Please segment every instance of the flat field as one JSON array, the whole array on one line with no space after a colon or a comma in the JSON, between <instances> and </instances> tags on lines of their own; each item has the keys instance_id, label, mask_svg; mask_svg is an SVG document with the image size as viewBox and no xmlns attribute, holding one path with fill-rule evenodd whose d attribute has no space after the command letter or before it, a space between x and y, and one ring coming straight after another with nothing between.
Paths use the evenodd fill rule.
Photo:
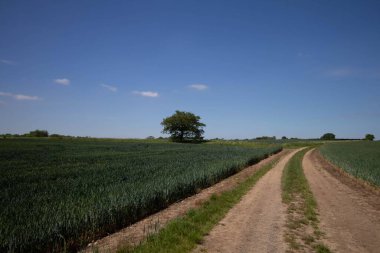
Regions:
<instances>
[{"instance_id":1,"label":"flat field","mask_svg":"<svg viewBox=\"0 0 380 253\"><path fill-rule=\"evenodd\" d=\"M144 142L134 142L121 140L37 139L11 139L0 141L0 251L51 251L61 250L67 247L69 251L76 250L94 238L116 230L134 222L149 214L159 210L176 201L193 194L198 190L213 184L245 167L281 150L280 146L261 147L257 148L228 145L183 144Z\"/></svg>"},{"instance_id":2,"label":"flat field","mask_svg":"<svg viewBox=\"0 0 380 253\"><path fill-rule=\"evenodd\" d=\"M320 151L323 156L332 163L336 165L354 176L360 178L369 182L375 185L380 186L380 142L360 141L356 141L354 142L346 142L328 143L320 147Z\"/></svg>"}]
</instances>

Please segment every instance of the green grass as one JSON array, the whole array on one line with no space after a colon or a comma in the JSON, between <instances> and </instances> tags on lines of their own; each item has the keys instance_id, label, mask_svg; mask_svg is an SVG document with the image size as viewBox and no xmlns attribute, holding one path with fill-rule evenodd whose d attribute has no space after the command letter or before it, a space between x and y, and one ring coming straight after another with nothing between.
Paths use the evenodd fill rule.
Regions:
<instances>
[{"instance_id":1,"label":"green grass","mask_svg":"<svg viewBox=\"0 0 380 253\"><path fill-rule=\"evenodd\" d=\"M280 147L271 147L253 148L236 146L176 144L138 141L83 139L10 139L0 140L0 203L1 207L0 218L0 251L47 251L51 252L62 250L65 244L69 251L74 251L93 239L119 229L167 206L171 203L195 193L198 189L206 187L222 179L235 173L247 165L255 163L273 153L279 151Z\"/></svg>"},{"instance_id":2,"label":"green grass","mask_svg":"<svg viewBox=\"0 0 380 253\"><path fill-rule=\"evenodd\" d=\"M376 186L380 186L380 142L360 141L350 142L329 143L322 146L319 149L321 153L327 160L341 168L350 174L356 177L367 181Z\"/></svg>"},{"instance_id":3,"label":"green grass","mask_svg":"<svg viewBox=\"0 0 380 253\"><path fill-rule=\"evenodd\" d=\"M312 148L306 148L296 153L285 166L282 177L282 196L284 203L288 204L288 209L286 239L292 250L298 250L304 247L300 242L301 239L305 245L309 245L311 247L317 252L330 252L330 250L324 245L318 241L320 238L321 233L318 227L317 203L311 191L308 183L303 171L302 164L302 160L306 152L307 152ZM298 232L305 226L310 226L314 231L312 235Z\"/></svg>"},{"instance_id":4,"label":"green grass","mask_svg":"<svg viewBox=\"0 0 380 253\"><path fill-rule=\"evenodd\" d=\"M214 195L204 204L200 208L189 211L184 217L176 219L170 223L158 233L150 236L144 243L133 249L127 246L119 250L118 253L125 253L129 252L138 253L149 253L153 252L158 253L175 253L180 252L182 253L189 252L196 247L195 246L201 242L203 237L215 226L236 203L238 203L244 194L248 192L263 175L271 169L278 160L276 160L264 166L258 171L233 189L229 191L225 192L218 196Z\"/></svg>"},{"instance_id":5,"label":"green grass","mask_svg":"<svg viewBox=\"0 0 380 253\"><path fill-rule=\"evenodd\" d=\"M283 173L282 180L283 198L284 202L288 204L295 200L296 195L300 195L300 196L305 202L305 207L304 212L305 216L308 220L313 221L317 220L316 213L316 209L317 205L312 193L310 189L302 168L302 159L305 154L310 148L298 152L291 158L285 168Z\"/></svg>"},{"instance_id":6,"label":"green grass","mask_svg":"<svg viewBox=\"0 0 380 253\"><path fill-rule=\"evenodd\" d=\"M330 249L324 245L322 244L318 244L313 248L315 249L317 253L331 253Z\"/></svg>"}]
</instances>

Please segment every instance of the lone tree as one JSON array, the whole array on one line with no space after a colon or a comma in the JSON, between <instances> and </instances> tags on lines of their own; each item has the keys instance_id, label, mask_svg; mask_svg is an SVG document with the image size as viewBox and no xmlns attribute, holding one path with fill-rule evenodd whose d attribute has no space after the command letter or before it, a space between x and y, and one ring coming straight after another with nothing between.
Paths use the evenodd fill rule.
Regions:
<instances>
[{"instance_id":1,"label":"lone tree","mask_svg":"<svg viewBox=\"0 0 380 253\"><path fill-rule=\"evenodd\" d=\"M335 140L335 135L332 133L326 133L319 139L324 140Z\"/></svg>"},{"instance_id":2,"label":"lone tree","mask_svg":"<svg viewBox=\"0 0 380 253\"><path fill-rule=\"evenodd\" d=\"M164 127L162 132L170 134L172 140L178 142L193 141L197 142L202 140L203 138L202 136L204 132L203 127L207 126L200 122L200 117L195 115L191 112L177 111L171 116L163 119L164 120L160 124Z\"/></svg>"},{"instance_id":3,"label":"lone tree","mask_svg":"<svg viewBox=\"0 0 380 253\"><path fill-rule=\"evenodd\" d=\"M372 134L366 134L364 140L373 141L375 138L376 137Z\"/></svg>"}]
</instances>

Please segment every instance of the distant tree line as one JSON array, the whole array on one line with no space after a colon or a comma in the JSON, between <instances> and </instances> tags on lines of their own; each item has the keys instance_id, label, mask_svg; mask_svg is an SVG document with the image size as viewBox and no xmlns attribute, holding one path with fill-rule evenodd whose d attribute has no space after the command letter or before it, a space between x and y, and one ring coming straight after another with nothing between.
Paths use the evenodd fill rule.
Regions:
<instances>
[{"instance_id":1,"label":"distant tree line","mask_svg":"<svg viewBox=\"0 0 380 253\"><path fill-rule=\"evenodd\" d=\"M260 137L256 137L256 140L276 140L276 136L262 136Z\"/></svg>"},{"instance_id":2,"label":"distant tree line","mask_svg":"<svg viewBox=\"0 0 380 253\"><path fill-rule=\"evenodd\" d=\"M165 140L169 139L173 141L182 142L189 142L187 141L197 142L204 141L202 135L204 131L202 128L206 125L198 121L201 118L191 113L176 111L176 113L170 117L164 119L162 123L161 123L164 127L163 133L172 133L170 138L149 136L145 139L151 140L156 139L161 140ZM42 130L36 129L28 133L22 134L12 134L8 133L4 134L0 134L0 138L34 137L68 138L91 138L89 137L85 137L75 136L56 134L49 134L47 130ZM361 140L374 141L376 137L372 134L366 134L363 139L353 139L341 138L337 139L334 133L325 133L318 139L323 140ZM261 136L256 138L248 139L232 139L228 141L239 141L272 140L276 140L276 136ZM297 138L287 138L286 136L282 136L281 140L304 140ZM218 141L222 141L226 139L220 138L215 138L210 140ZM316 139L306 139L309 140L318 140Z\"/></svg>"},{"instance_id":3,"label":"distant tree line","mask_svg":"<svg viewBox=\"0 0 380 253\"><path fill-rule=\"evenodd\" d=\"M322 140L359 140L361 139L336 139L335 134L331 133L326 133L319 138ZM376 137L372 134L366 134L364 138L362 140L373 141L375 138Z\"/></svg>"},{"instance_id":4,"label":"distant tree line","mask_svg":"<svg viewBox=\"0 0 380 253\"><path fill-rule=\"evenodd\" d=\"M55 134L49 134L47 130L41 130L37 129L35 130L28 132L30 133L20 134L12 134L8 133L4 134L0 134L0 137L5 138L10 138L27 137L43 137L62 138L75 138L74 136Z\"/></svg>"}]
</instances>

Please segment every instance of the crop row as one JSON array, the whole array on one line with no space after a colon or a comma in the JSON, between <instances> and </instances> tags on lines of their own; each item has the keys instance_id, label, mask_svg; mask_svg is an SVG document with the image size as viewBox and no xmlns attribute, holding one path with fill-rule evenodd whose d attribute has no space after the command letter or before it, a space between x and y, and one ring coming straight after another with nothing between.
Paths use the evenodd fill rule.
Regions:
<instances>
[{"instance_id":1,"label":"crop row","mask_svg":"<svg viewBox=\"0 0 380 253\"><path fill-rule=\"evenodd\" d=\"M324 145L320 147L320 151L323 156L328 160L342 169L356 177L360 178L369 182L375 185L380 186L380 142L360 141L354 142L345 142L329 143Z\"/></svg>"},{"instance_id":2,"label":"crop row","mask_svg":"<svg viewBox=\"0 0 380 253\"><path fill-rule=\"evenodd\" d=\"M271 154L279 151L281 147L252 148L235 146L178 144L110 141L58 140L4 140L0 142L0 251L31 252L48 252L58 251L65 247L73 252L95 238L117 230L167 206L172 203L195 193L198 189L206 187L236 172L246 165L255 163Z\"/></svg>"}]
</instances>

